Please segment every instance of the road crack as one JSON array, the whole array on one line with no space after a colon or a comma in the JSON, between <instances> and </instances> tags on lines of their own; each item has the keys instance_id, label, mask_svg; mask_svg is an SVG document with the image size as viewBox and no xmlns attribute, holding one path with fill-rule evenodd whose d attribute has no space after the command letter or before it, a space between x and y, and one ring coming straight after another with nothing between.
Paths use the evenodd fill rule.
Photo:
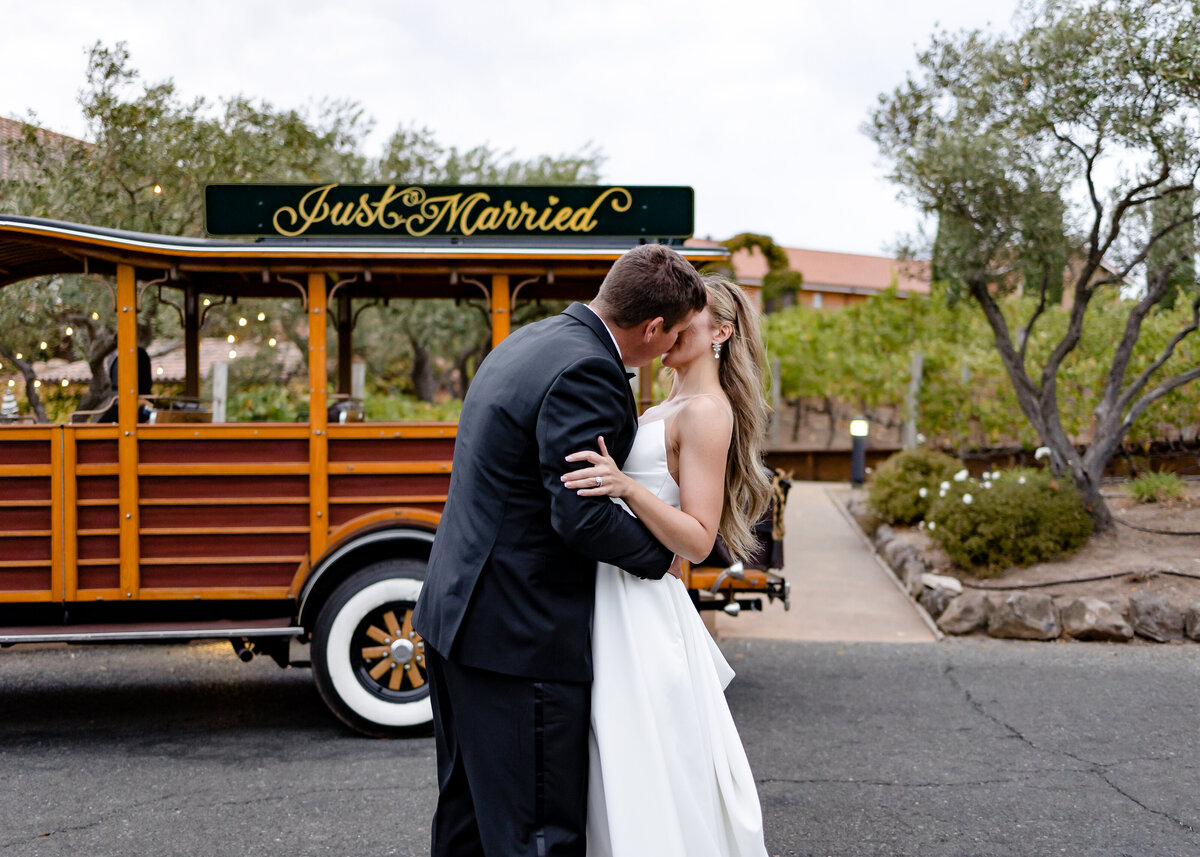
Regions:
<instances>
[{"instance_id":1,"label":"road crack","mask_svg":"<svg viewBox=\"0 0 1200 857\"><path fill-rule=\"evenodd\" d=\"M1073 760L1084 766L1082 772L1094 775L1113 791L1142 810L1166 819L1191 834L1197 833L1196 828L1179 818L1148 805L1117 785L1109 776L1107 769L1123 763L1100 763L1059 748L1042 746L1032 740L1011 724L987 710L983 703L975 699L971 691L962 684L953 673L955 668L952 663L944 663L942 671L943 677L963 696L969 706L981 716L990 721L1030 748L1040 753L1059 755Z\"/></svg>"},{"instance_id":2,"label":"road crack","mask_svg":"<svg viewBox=\"0 0 1200 857\"><path fill-rule=\"evenodd\" d=\"M816 778L804 779L782 778L764 778L755 780L760 786L771 784L804 785L838 785L871 786L905 788L948 788L997 785L1006 785L1023 782L1025 778L1017 778L952 782L910 782L875 780L848 778Z\"/></svg>"}]
</instances>

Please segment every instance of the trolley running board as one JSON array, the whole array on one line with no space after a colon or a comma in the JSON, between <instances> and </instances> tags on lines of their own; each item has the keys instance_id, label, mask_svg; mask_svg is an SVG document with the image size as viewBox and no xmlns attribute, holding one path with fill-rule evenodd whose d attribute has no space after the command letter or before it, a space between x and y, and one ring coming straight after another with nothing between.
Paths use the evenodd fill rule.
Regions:
<instances>
[{"instance_id":1,"label":"trolley running board","mask_svg":"<svg viewBox=\"0 0 1200 857\"><path fill-rule=\"evenodd\" d=\"M0 627L0 645L7 646L22 643L68 642L73 643L133 642L141 641L223 639L300 636L305 633L303 628L292 625L290 619L259 619L255 620L224 620L193 622L120 624L88 624L53 626L13 627Z\"/></svg>"}]
</instances>

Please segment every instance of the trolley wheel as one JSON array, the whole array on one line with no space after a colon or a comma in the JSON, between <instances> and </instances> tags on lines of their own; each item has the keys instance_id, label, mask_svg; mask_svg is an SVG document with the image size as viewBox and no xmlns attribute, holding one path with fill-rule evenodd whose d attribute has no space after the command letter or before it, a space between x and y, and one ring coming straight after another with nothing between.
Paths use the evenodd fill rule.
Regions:
<instances>
[{"instance_id":1,"label":"trolley wheel","mask_svg":"<svg viewBox=\"0 0 1200 857\"><path fill-rule=\"evenodd\" d=\"M411 615L422 587L425 565L419 560L397 558L378 561L356 572L336 588L321 609L312 632L311 660L317 690L334 714L353 729L367 735L382 738L427 733L433 721L423 640L411 627Z\"/></svg>"}]
</instances>

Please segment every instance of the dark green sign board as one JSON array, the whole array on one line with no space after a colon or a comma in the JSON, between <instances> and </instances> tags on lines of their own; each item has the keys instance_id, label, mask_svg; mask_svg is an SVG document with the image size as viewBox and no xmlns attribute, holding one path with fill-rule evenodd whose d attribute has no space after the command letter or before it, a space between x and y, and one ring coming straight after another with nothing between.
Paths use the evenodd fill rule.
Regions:
<instances>
[{"instance_id":1,"label":"dark green sign board","mask_svg":"<svg viewBox=\"0 0 1200 857\"><path fill-rule=\"evenodd\" d=\"M314 185L209 184L205 190L205 230L211 235L242 235L288 237L331 236L392 236L414 238L441 236L500 236L577 237L590 236L664 238L689 237L693 230L693 189L686 186L435 186L336 184Z\"/></svg>"}]
</instances>

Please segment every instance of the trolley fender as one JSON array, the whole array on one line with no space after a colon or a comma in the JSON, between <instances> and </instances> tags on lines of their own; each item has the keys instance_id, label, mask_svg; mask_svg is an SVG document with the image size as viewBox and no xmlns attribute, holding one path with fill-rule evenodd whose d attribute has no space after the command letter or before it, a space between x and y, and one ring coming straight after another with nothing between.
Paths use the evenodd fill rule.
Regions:
<instances>
[{"instance_id":1,"label":"trolley fender","mask_svg":"<svg viewBox=\"0 0 1200 857\"><path fill-rule=\"evenodd\" d=\"M422 510L395 510L382 519L372 514L373 521L358 524L352 521L338 531L338 536L313 565L300 593L298 619L303 627L310 628L326 598L340 582L360 568L380 558L393 557L408 557L427 560L434 538L438 516Z\"/></svg>"}]
</instances>

